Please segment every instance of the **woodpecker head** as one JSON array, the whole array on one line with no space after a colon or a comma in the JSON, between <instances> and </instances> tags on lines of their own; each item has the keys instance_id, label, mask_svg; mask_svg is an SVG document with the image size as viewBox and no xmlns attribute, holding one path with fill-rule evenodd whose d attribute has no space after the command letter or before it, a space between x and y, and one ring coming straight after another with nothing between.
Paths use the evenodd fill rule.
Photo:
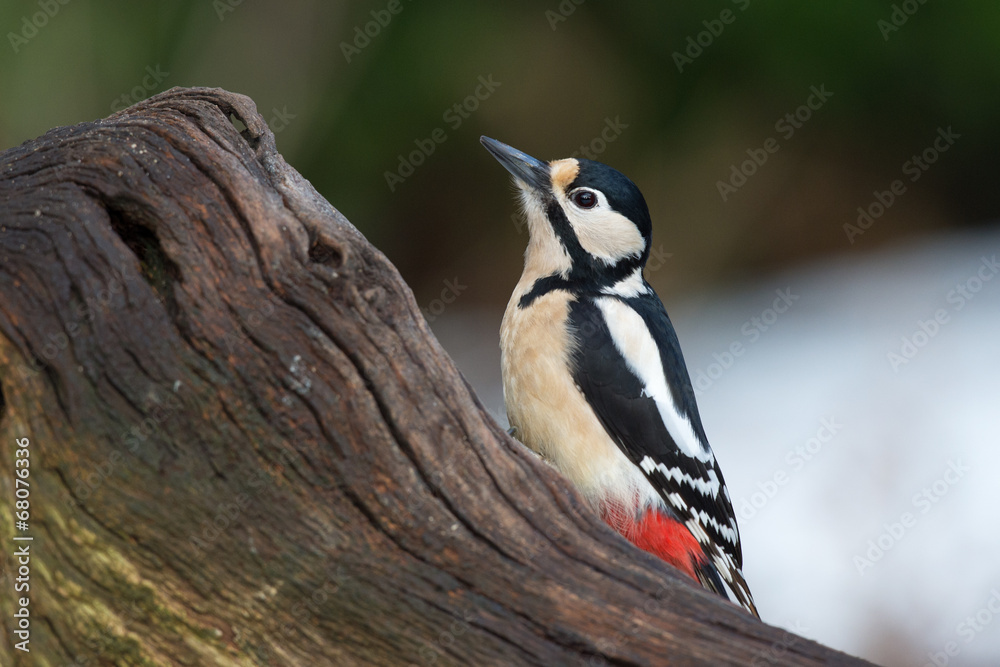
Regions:
<instances>
[{"instance_id":1,"label":"woodpecker head","mask_svg":"<svg viewBox=\"0 0 1000 667\"><path fill-rule=\"evenodd\" d=\"M512 174L519 189L529 229L530 239L526 255L526 267L541 275L555 275L574 283L593 283L595 287L611 284L642 270L650 252L651 222L647 206L641 192L630 179L607 165L586 159L570 158L545 163L503 143L484 136L480 140L496 159Z\"/></svg>"}]
</instances>

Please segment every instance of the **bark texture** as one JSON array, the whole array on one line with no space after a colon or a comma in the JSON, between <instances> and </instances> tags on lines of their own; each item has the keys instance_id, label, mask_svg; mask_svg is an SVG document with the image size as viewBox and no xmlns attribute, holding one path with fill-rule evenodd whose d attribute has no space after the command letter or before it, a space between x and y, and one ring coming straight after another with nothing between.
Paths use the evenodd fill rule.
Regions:
<instances>
[{"instance_id":1,"label":"bark texture","mask_svg":"<svg viewBox=\"0 0 1000 667\"><path fill-rule=\"evenodd\" d=\"M603 525L562 478L515 442L491 419L431 333L398 271L277 154L273 136L250 99L221 89L173 89L102 120L61 128L0 154L0 537L2 552L0 664L237 665L763 664L854 665L862 662L765 624L694 586L667 565L635 549ZM14 522L17 440L29 438L30 517L26 531ZM30 597L30 654L15 649L18 598ZM13 593L19 565L13 551L30 544L30 593Z\"/></svg>"}]
</instances>

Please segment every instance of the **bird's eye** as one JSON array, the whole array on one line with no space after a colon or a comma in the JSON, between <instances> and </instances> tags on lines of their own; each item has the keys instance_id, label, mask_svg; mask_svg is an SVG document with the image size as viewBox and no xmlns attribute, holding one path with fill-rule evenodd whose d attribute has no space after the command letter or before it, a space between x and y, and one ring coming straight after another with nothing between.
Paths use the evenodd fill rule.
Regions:
<instances>
[{"instance_id":1,"label":"bird's eye","mask_svg":"<svg viewBox=\"0 0 1000 667\"><path fill-rule=\"evenodd\" d=\"M572 201L581 208L586 209L590 209L597 205L598 201L597 195L593 192L589 190L580 190L572 194Z\"/></svg>"}]
</instances>

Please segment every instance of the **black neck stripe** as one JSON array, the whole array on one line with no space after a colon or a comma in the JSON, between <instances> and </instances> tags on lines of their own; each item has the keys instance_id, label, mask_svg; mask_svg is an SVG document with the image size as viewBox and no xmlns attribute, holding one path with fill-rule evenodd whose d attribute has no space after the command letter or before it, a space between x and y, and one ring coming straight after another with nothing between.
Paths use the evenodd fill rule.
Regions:
<instances>
[{"instance_id":1,"label":"black neck stripe","mask_svg":"<svg viewBox=\"0 0 1000 667\"><path fill-rule=\"evenodd\" d=\"M579 241L564 211L556 199L551 199L546 206L546 216L557 237L569 255L573 267L592 261L590 254L585 251Z\"/></svg>"},{"instance_id":2,"label":"black neck stripe","mask_svg":"<svg viewBox=\"0 0 1000 667\"><path fill-rule=\"evenodd\" d=\"M641 258L630 258L611 267L604 267L602 271L585 272L576 270L576 266L571 270L569 278L565 278L557 274L553 274L537 279L533 284L530 290L525 293L518 302L518 307L522 309L526 308L538 298L550 292L561 289L575 295L600 293L605 288L614 285L641 267Z\"/></svg>"},{"instance_id":3,"label":"black neck stripe","mask_svg":"<svg viewBox=\"0 0 1000 667\"><path fill-rule=\"evenodd\" d=\"M528 308L534 300L550 292L560 289L570 290L569 282L565 279L558 275L551 275L536 280L529 291L522 296L518 303L520 309Z\"/></svg>"}]
</instances>

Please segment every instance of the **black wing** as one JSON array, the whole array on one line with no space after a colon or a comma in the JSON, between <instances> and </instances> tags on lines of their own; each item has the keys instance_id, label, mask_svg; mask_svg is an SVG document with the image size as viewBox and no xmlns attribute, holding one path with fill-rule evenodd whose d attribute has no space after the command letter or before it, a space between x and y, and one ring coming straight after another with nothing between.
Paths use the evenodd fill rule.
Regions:
<instances>
[{"instance_id":1,"label":"black wing","mask_svg":"<svg viewBox=\"0 0 1000 667\"><path fill-rule=\"evenodd\" d=\"M664 501L679 517L701 544L709 561L718 568L739 602L752 609L753 603L741 573L742 556L735 516L720 468L708 445L697 409L693 390L674 330L659 298L651 292L631 299L612 296L582 297L571 303L569 321L577 341L572 361L575 381L610 436L634 464L640 467ZM698 456L692 456L679 446L665 424L660 406L642 378L632 370L641 361L627 358L616 343L596 299L617 299L641 316L659 351L659 368L642 370L646 374L659 373L664 376L674 406L667 406L687 420L698 441ZM702 582L728 598L728 594L719 587L718 574Z\"/></svg>"}]
</instances>

